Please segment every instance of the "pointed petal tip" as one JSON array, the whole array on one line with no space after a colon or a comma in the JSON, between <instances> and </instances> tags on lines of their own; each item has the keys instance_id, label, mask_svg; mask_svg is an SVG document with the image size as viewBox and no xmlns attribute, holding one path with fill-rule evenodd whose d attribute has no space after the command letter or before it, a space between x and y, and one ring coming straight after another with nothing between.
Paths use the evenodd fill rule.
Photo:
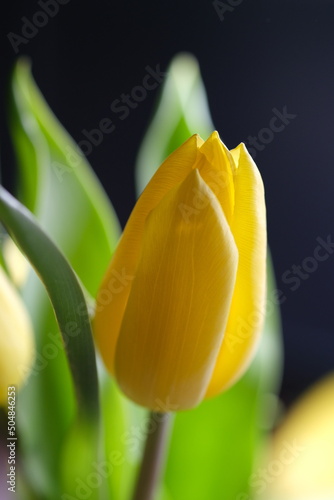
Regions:
<instances>
[{"instance_id":1,"label":"pointed petal tip","mask_svg":"<svg viewBox=\"0 0 334 500\"><path fill-rule=\"evenodd\" d=\"M194 134L194 135L190 137L189 141L191 140L195 142L197 149L199 149L202 145L204 142L204 141L199 134Z\"/></svg>"},{"instance_id":2,"label":"pointed petal tip","mask_svg":"<svg viewBox=\"0 0 334 500\"><path fill-rule=\"evenodd\" d=\"M214 130L205 142L204 144L208 145L212 145L217 146L223 149L227 156L230 156L230 151L227 147L226 145L221 138L218 131Z\"/></svg>"},{"instance_id":3,"label":"pointed petal tip","mask_svg":"<svg viewBox=\"0 0 334 500\"><path fill-rule=\"evenodd\" d=\"M206 142L218 141L222 142L220 138L220 136L218 132L218 130L217 132L216 130L212 132L208 138Z\"/></svg>"},{"instance_id":4,"label":"pointed petal tip","mask_svg":"<svg viewBox=\"0 0 334 500\"><path fill-rule=\"evenodd\" d=\"M255 166L255 162L253 158L247 148L247 147L244 142L241 142L234 150L234 151L238 151L240 156L246 156Z\"/></svg>"},{"instance_id":5,"label":"pointed petal tip","mask_svg":"<svg viewBox=\"0 0 334 500\"><path fill-rule=\"evenodd\" d=\"M250 167L253 173L254 178L258 182L263 186L263 180L259 169L251 154L250 154L245 143L242 142L231 151L235 164L238 167L242 162L243 166L247 164L249 169Z\"/></svg>"}]
</instances>

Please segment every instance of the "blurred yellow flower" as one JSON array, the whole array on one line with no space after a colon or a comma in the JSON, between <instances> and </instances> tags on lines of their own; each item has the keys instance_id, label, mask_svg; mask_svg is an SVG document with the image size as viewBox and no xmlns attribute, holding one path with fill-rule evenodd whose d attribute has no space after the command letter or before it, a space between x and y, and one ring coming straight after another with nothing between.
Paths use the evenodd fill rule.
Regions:
<instances>
[{"instance_id":1,"label":"blurred yellow flower","mask_svg":"<svg viewBox=\"0 0 334 500\"><path fill-rule=\"evenodd\" d=\"M24 304L16 290L9 280L0 266L0 405L6 405L8 386L14 386L19 387L24 381L30 371L34 358L34 346L32 326Z\"/></svg>"},{"instance_id":2,"label":"blurred yellow flower","mask_svg":"<svg viewBox=\"0 0 334 500\"><path fill-rule=\"evenodd\" d=\"M20 251L16 245L9 236L5 241L3 245L3 253L6 264L12 280L15 285L19 288L23 286L27 279L29 270L29 265L27 260Z\"/></svg>"},{"instance_id":3,"label":"blurred yellow flower","mask_svg":"<svg viewBox=\"0 0 334 500\"><path fill-rule=\"evenodd\" d=\"M215 131L205 143L197 134L193 136L167 158L157 171L138 200L127 224L120 242L102 283L97 298L93 327L96 340L104 362L126 395L139 404L158 411L173 409L182 410L196 406L203 398L218 394L239 378L250 362L263 325L266 284L266 220L263 184L257 168L243 144L229 152Z\"/></svg>"},{"instance_id":4,"label":"blurred yellow flower","mask_svg":"<svg viewBox=\"0 0 334 500\"><path fill-rule=\"evenodd\" d=\"M308 390L291 409L274 435L268 461L267 471L270 479L264 484L264 478L262 478L262 488L264 495L260 498L278 500L333 500L334 494L334 373L331 373ZM288 449L289 453L283 454L283 449Z\"/></svg>"}]
</instances>

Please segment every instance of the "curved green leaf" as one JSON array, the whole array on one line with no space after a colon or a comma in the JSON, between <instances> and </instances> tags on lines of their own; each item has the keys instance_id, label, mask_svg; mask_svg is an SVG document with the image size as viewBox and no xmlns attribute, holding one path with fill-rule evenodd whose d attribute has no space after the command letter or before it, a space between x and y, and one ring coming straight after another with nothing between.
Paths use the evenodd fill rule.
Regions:
<instances>
[{"instance_id":1,"label":"curved green leaf","mask_svg":"<svg viewBox=\"0 0 334 500\"><path fill-rule=\"evenodd\" d=\"M36 490L43 490L49 499L57 499L64 488L68 492L75 492L74 474L87 474L91 469L92 460L97 458L97 443L99 420L99 403L97 371L89 315L84 294L74 272L63 255L35 221L31 213L5 190L0 185L0 219L5 225L8 231L17 244L28 259L46 288L55 313L63 341L56 344L62 353L65 346L76 397L76 416L66 439L62 456L67 461L71 460L71 467L65 467L66 474L61 473L61 481L49 476L43 478ZM59 403L60 414L66 410L67 401L65 396ZM33 432L33 428L28 427L27 432ZM52 398L52 385L49 389ZM44 436L47 442L50 436ZM73 453L77 457L73 462ZM35 457L29 457L34 462ZM43 402L48 405L48 400ZM36 401L30 401L31 405ZM38 409L42 412L42 406ZM38 430L44 430L44 426ZM55 457L51 457L51 462Z\"/></svg>"},{"instance_id":2,"label":"curved green leaf","mask_svg":"<svg viewBox=\"0 0 334 500\"><path fill-rule=\"evenodd\" d=\"M97 373L94 348L89 316L83 292L72 269L63 255L39 226L33 218L31 213L4 189L0 185L0 216L8 231L26 256L44 284L50 298L64 342L73 378L78 405L79 414L89 420L97 421L99 410Z\"/></svg>"}]
</instances>

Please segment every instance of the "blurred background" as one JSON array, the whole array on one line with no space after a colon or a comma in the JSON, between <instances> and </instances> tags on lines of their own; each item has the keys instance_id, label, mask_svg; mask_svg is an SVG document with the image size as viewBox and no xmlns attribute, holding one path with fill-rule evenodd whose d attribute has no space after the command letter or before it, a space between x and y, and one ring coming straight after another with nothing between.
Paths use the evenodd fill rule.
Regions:
<instances>
[{"instance_id":1,"label":"blurred background","mask_svg":"<svg viewBox=\"0 0 334 500\"><path fill-rule=\"evenodd\" d=\"M110 197L123 226L135 202L134 167L138 150L154 110L166 69L173 56L181 51L191 52L198 59L215 127L228 147L232 148L242 141L249 147L264 179L267 203L269 240L281 302L285 361L281 397L289 405L302 390L322 375L333 369L334 327L333 304L334 264L334 182L333 99L334 77L334 2L330 0L252 0L159 2L151 0L136 2L58 0L55 8L53 0L8 2L2 19L1 54L1 157L4 185L13 190L15 178L15 163L7 127L7 86L13 64L18 56L26 55L31 58L34 77L51 108L64 126L79 144L107 118L113 123L98 145L86 142L87 157ZM151 74L151 86L144 97L138 90L147 74ZM38 16L42 3L53 15Z\"/></svg>"}]
</instances>

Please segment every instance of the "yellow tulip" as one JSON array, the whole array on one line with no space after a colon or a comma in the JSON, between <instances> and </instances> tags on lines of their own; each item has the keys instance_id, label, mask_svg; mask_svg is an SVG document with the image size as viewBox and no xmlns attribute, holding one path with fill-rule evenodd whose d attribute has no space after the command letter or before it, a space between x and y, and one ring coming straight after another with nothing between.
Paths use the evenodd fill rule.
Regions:
<instances>
[{"instance_id":1,"label":"yellow tulip","mask_svg":"<svg viewBox=\"0 0 334 500\"><path fill-rule=\"evenodd\" d=\"M34 350L33 333L30 319L26 310L24 304L16 290L9 280L0 266L0 405L6 405L7 399L8 387L15 386L17 389L23 383L31 368L34 358Z\"/></svg>"},{"instance_id":2,"label":"yellow tulip","mask_svg":"<svg viewBox=\"0 0 334 500\"><path fill-rule=\"evenodd\" d=\"M327 376L317 382L302 395L292 407L273 436L266 467L261 469L266 471L266 476L261 475L261 479L257 478L258 493L263 493L262 499L307 500L334 500L334 475L333 471L334 455L334 373L329 373Z\"/></svg>"},{"instance_id":3,"label":"yellow tulip","mask_svg":"<svg viewBox=\"0 0 334 500\"><path fill-rule=\"evenodd\" d=\"M203 398L219 394L240 377L249 364L257 344L263 323L266 282L266 221L263 184L256 166L243 144L229 152L215 131L205 143L197 134L193 136L167 158L157 171L138 200L101 285L96 304L96 310L93 326L95 338L105 364L117 380L124 393L135 402L156 411L181 410L196 406Z\"/></svg>"}]
</instances>

